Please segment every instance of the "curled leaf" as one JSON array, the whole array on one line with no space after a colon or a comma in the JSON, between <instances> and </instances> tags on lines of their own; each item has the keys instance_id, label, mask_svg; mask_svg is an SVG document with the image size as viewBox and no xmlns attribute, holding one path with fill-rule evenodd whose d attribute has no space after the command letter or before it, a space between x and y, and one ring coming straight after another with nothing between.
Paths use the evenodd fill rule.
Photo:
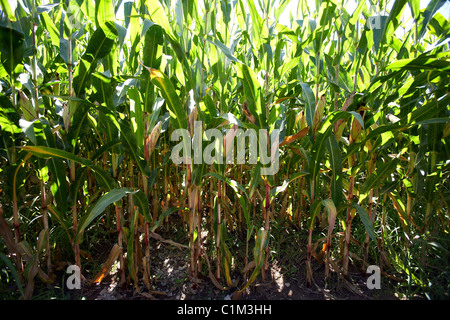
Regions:
<instances>
[{"instance_id":1,"label":"curled leaf","mask_svg":"<svg viewBox=\"0 0 450 320\"><path fill-rule=\"evenodd\" d=\"M283 141L279 144L280 147L291 143L296 140L305 136L306 136L309 130L309 127L305 127L297 133L296 134L285 137Z\"/></svg>"},{"instance_id":2,"label":"curled leaf","mask_svg":"<svg viewBox=\"0 0 450 320\"><path fill-rule=\"evenodd\" d=\"M31 102L22 90L19 90L19 104L23 114L24 119L28 121L30 121L34 120L38 118L36 111L33 107Z\"/></svg>"},{"instance_id":3,"label":"curled leaf","mask_svg":"<svg viewBox=\"0 0 450 320\"><path fill-rule=\"evenodd\" d=\"M245 101L242 105L242 109L247 119L253 124L257 121L256 120L255 118L250 111L247 106L247 104Z\"/></svg>"}]
</instances>

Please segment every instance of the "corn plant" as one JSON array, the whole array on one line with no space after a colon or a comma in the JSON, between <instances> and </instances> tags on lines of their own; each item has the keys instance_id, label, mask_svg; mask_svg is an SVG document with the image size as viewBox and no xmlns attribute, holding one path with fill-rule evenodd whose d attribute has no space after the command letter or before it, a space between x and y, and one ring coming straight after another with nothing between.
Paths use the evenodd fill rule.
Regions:
<instances>
[{"instance_id":1,"label":"corn plant","mask_svg":"<svg viewBox=\"0 0 450 320\"><path fill-rule=\"evenodd\" d=\"M121 286L133 285L136 291L151 291L152 281L150 238L162 240L158 232L174 233L176 221L181 221L184 243L171 243L189 250L189 278L196 286L204 275L220 290L235 290L242 294L257 281L268 281L275 239L271 234L274 223L296 231L304 240L306 287L317 282L314 265L324 264L324 279L330 280L330 272L348 280L353 269L364 273L368 265L378 264L386 277L402 280L411 296L415 290L433 297L428 267L447 272L449 219L448 210L449 147L449 22L439 11L446 1L432 0L422 9L418 0L358 1L350 11L345 0L292 1L286 0L186 0L7 1L1 0L0 18L0 90L0 223L2 259L11 271L23 298L32 298L36 275L45 283L55 283L61 252L83 271L83 253L89 245L82 241L105 220L107 232L116 234L112 249L99 274L84 283L101 282L118 260ZM244 234L245 246L233 247L236 234ZM28 206L29 197L39 198L39 205ZM289 19L284 19L287 8L295 8ZM238 269L236 257L245 257ZM29 223L36 214L39 222ZM59 241L62 233L67 247ZM138 286L141 277L146 288Z\"/></svg>"}]
</instances>

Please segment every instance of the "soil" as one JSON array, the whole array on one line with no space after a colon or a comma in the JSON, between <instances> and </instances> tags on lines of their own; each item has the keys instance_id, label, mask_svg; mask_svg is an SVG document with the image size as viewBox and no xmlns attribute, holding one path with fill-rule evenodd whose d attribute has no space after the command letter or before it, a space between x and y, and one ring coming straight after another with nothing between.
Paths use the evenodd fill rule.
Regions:
<instances>
[{"instance_id":1,"label":"soil","mask_svg":"<svg viewBox=\"0 0 450 320\"><path fill-rule=\"evenodd\" d=\"M113 268L109 275L104 278L100 284L83 285L79 293L86 300L228 300L241 300L397 300L394 289L387 279L382 276L382 290L367 289L366 280L356 269L350 270L349 275L346 279L334 272L330 272L328 280L324 280L325 267L314 260L312 264L314 283L308 288L306 284L306 256L299 251L296 258L298 268L290 268L285 265L293 265L282 259L274 259L269 260L268 278L265 282L261 282L261 276L247 289L241 294L236 293L237 288L226 290L219 290L208 277L201 278L198 285L189 279L188 272L189 250L184 248L180 249L167 243L152 241L150 250L152 254L151 259L152 289L150 293L141 279L139 283L139 293L129 280L129 286L123 288L119 284L119 271ZM239 285L243 284L242 277L239 272L233 272L234 281L240 276ZM105 250L101 261L105 261L109 252Z\"/></svg>"}]
</instances>

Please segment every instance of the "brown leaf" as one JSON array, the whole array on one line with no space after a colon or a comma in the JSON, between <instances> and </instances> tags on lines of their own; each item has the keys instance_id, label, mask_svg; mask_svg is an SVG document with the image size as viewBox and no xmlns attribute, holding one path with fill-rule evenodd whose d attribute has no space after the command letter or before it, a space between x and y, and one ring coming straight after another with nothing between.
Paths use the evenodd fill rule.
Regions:
<instances>
[{"instance_id":1,"label":"brown leaf","mask_svg":"<svg viewBox=\"0 0 450 320\"><path fill-rule=\"evenodd\" d=\"M152 289L151 288L151 286L149 274L149 268L147 262L147 258L145 255L142 259L143 271L143 280L148 290Z\"/></svg>"},{"instance_id":2,"label":"brown leaf","mask_svg":"<svg viewBox=\"0 0 450 320\"><path fill-rule=\"evenodd\" d=\"M152 294L144 292L141 292L140 295L150 300L156 300L156 299Z\"/></svg>"},{"instance_id":3,"label":"brown leaf","mask_svg":"<svg viewBox=\"0 0 450 320\"><path fill-rule=\"evenodd\" d=\"M95 277L93 283L101 283L101 282L105 276L109 273L114 263L117 259L121 250L117 243L115 244L111 250L108 258L104 264L103 265L102 269Z\"/></svg>"},{"instance_id":4,"label":"brown leaf","mask_svg":"<svg viewBox=\"0 0 450 320\"><path fill-rule=\"evenodd\" d=\"M25 273L25 277L27 280L27 284L24 291L24 299L27 300L31 298L33 294L34 288L34 279L36 275L38 272L38 261L36 256L34 256L33 260L29 263L33 264L29 268L27 273Z\"/></svg>"},{"instance_id":5,"label":"brown leaf","mask_svg":"<svg viewBox=\"0 0 450 320\"><path fill-rule=\"evenodd\" d=\"M17 252L15 248L15 243L11 229L11 228L8 223L4 220L3 215L3 210L0 204L0 235L5 243L8 250L10 254L16 254Z\"/></svg>"},{"instance_id":6,"label":"brown leaf","mask_svg":"<svg viewBox=\"0 0 450 320\"><path fill-rule=\"evenodd\" d=\"M244 268L242 272L245 273L249 271L255 267L256 265L254 261L251 261L251 262L247 264Z\"/></svg>"},{"instance_id":7,"label":"brown leaf","mask_svg":"<svg viewBox=\"0 0 450 320\"><path fill-rule=\"evenodd\" d=\"M222 286L215 277L211 271L209 271L209 277L213 283L216 287L217 288L222 291L228 290L227 289L227 288Z\"/></svg>"},{"instance_id":8,"label":"brown leaf","mask_svg":"<svg viewBox=\"0 0 450 320\"><path fill-rule=\"evenodd\" d=\"M254 124L256 121L255 117L253 116L247 106L247 104L245 101L242 106L242 109L246 117L250 122Z\"/></svg>"},{"instance_id":9,"label":"brown leaf","mask_svg":"<svg viewBox=\"0 0 450 320\"><path fill-rule=\"evenodd\" d=\"M283 146L293 142L294 141L307 135L308 131L309 131L309 127L307 127L296 133L296 134L285 137L285 139L281 142L279 146Z\"/></svg>"}]
</instances>

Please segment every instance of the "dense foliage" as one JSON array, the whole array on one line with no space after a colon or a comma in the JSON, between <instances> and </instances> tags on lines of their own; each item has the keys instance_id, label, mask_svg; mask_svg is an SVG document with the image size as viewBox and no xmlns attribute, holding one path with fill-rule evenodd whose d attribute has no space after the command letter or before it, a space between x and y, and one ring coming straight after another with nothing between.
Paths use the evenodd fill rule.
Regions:
<instances>
[{"instance_id":1,"label":"dense foliage","mask_svg":"<svg viewBox=\"0 0 450 320\"><path fill-rule=\"evenodd\" d=\"M162 228L190 249L189 275L194 284L201 274L221 289L244 290L258 279L266 280L272 250L280 240L273 231L283 229L302 236L306 259L307 286L313 281L312 264L324 263L326 279L332 274L348 278L351 267L364 272L369 264L379 265L384 276L394 280L409 297L418 292L430 298L448 297L450 281L449 256L450 77L449 22L439 11L446 0L432 0L421 10L419 0L359 1L350 12L343 0L298 1L297 15L285 24L278 22L289 1L261 0L152 0L130 1L115 0L46 2L39 0L1 1L0 51L0 234L1 296L11 298L32 298L35 283L55 283L55 273L67 261L80 266L83 274L84 255L90 244L82 240L94 233L111 238L113 247L103 269L95 280L100 281L116 260L120 262L120 280L124 286L128 281L139 291L138 280L142 279L150 291L152 253L148 243ZM238 129L281 133L275 145L279 150L279 171L274 175L267 174L261 161L241 163L217 161L213 163L174 164L170 155L181 140L170 139L175 129L190 129L188 138L203 140L203 151L213 138L194 134L194 120L201 121L202 130L219 129L230 142ZM18 293L7 293L8 282L15 282ZM232 273L241 273L240 281L233 281Z\"/></svg>"}]
</instances>

